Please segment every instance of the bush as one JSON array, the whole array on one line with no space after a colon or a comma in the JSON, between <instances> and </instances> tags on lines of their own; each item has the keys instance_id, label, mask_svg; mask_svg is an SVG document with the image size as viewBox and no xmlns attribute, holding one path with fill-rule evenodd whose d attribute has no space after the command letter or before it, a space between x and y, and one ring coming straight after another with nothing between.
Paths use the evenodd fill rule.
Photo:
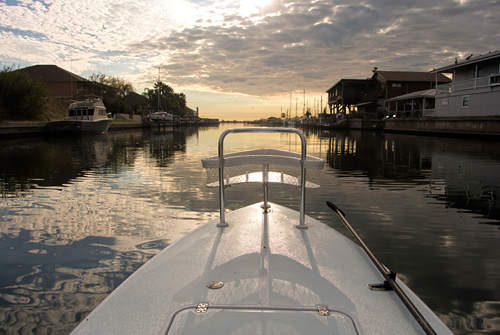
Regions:
<instances>
[{"instance_id":1,"label":"bush","mask_svg":"<svg viewBox=\"0 0 500 335\"><path fill-rule=\"evenodd\" d=\"M0 73L0 119L18 121L39 119L47 107L48 99L48 93L44 88L44 84L38 81L32 80L27 74L15 69L13 65L10 67L4 66Z\"/></svg>"}]
</instances>

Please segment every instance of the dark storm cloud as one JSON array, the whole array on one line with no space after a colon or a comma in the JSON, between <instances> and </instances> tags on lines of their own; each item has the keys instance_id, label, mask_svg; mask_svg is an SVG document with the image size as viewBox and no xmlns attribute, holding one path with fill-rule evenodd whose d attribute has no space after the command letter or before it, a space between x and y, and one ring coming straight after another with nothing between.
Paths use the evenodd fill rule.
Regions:
<instances>
[{"instance_id":1,"label":"dark storm cloud","mask_svg":"<svg viewBox=\"0 0 500 335\"><path fill-rule=\"evenodd\" d=\"M233 13L223 16L223 24L208 25L200 21L196 26L173 32L168 37L146 40L131 47L135 49L163 50L171 54L169 63L183 66L168 66L168 75L180 85L203 85L213 90L254 95L275 94L306 86L311 90L324 91L341 78L365 78L371 75L371 68L376 65L386 70L428 71L434 67L445 65L457 56L484 52L500 48L500 37L498 32L500 7L497 1L401 1L364 1L355 5L340 1L301 1L296 2L274 1L259 13L246 17Z\"/></svg>"}]
</instances>

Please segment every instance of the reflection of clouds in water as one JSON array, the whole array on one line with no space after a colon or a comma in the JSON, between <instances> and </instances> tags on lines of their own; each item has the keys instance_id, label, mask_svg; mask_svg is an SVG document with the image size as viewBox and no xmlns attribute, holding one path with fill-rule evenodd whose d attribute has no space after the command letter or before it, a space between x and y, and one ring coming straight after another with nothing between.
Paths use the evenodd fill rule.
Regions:
<instances>
[{"instance_id":1,"label":"reflection of clouds in water","mask_svg":"<svg viewBox=\"0 0 500 335\"><path fill-rule=\"evenodd\" d=\"M168 167L159 168L158 156L153 155L147 150L129 150L131 143L137 144L135 136L123 137L117 136L111 146L101 148L99 157L107 156L105 162L97 162L94 155L85 150L72 154L71 158L76 165L87 159L93 161L88 169L62 183L63 187L43 186L23 198L3 199L0 203L0 214L1 218L0 235L3 260L0 261L1 277L0 317L9 331L60 332L67 333L118 285L154 254L212 217L213 213L186 211L181 191L188 197L198 188L189 185L198 181L186 177L191 171L178 167L177 171L185 171L186 178L182 178Z\"/></svg>"},{"instance_id":2,"label":"reflection of clouds in water","mask_svg":"<svg viewBox=\"0 0 500 335\"><path fill-rule=\"evenodd\" d=\"M207 177L199 162L202 158L217 154L217 141L222 129L200 130L189 136L185 134L155 134L138 132L109 134L107 140L90 145L74 142L70 147L63 141L25 146L20 152L38 158L25 160L32 165L23 169L24 178L39 186L23 193L23 197L0 199L0 239L1 261L0 321L9 332L28 332L36 327L36 332L68 332L115 287L156 252L205 222L218 216L217 190L205 188ZM483 171L498 171L496 148L487 143L385 134L350 132L348 139L343 132L334 140L308 135L308 153L328 160L329 164L321 174L321 189L307 192L307 213L348 235L323 202L330 199L342 209L376 255L414 290L432 308L445 319L461 320L466 328L452 327L465 334L482 322L485 328L499 330L496 319L498 303L482 303L494 299L500 272L495 235L497 230L477 224L486 214L478 218L473 206L475 201L481 201L481 190L499 180L495 172L477 182L471 162L490 161ZM300 141L289 135L260 134L256 136L229 136L226 152L253 149L257 144L284 150L299 151ZM227 210L262 201L262 188L258 183L227 188ZM270 200L298 210L299 191L292 187L273 184L270 188ZM461 197L467 200L465 190L469 190L469 203L457 201ZM56 151L49 156L39 156L48 149ZM39 162L40 170L33 169L33 160ZM460 157L467 157L467 164L460 164ZM0 148L2 154L8 149Z\"/></svg>"},{"instance_id":3,"label":"reflection of clouds in water","mask_svg":"<svg viewBox=\"0 0 500 335\"><path fill-rule=\"evenodd\" d=\"M497 334L500 330L500 302L496 301L478 301L473 304L473 310L468 313L451 312L451 313L438 315L441 319L449 328L453 329L454 333L458 335L467 334ZM459 301L455 301L456 305L460 305Z\"/></svg>"},{"instance_id":4,"label":"reflection of clouds in water","mask_svg":"<svg viewBox=\"0 0 500 335\"><path fill-rule=\"evenodd\" d=\"M19 240L29 240L31 232L21 229L18 236L4 235L0 238L4 256L0 260L2 275L0 279L2 290L0 301L0 317L11 333L31 330L35 333L52 332L68 333L87 314L129 275L150 258L150 254L135 251L117 252L109 247L115 243L113 238L97 236L89 236L66 245L49 245L25 241L21 244Z\"/></svg>"}]
</instances>

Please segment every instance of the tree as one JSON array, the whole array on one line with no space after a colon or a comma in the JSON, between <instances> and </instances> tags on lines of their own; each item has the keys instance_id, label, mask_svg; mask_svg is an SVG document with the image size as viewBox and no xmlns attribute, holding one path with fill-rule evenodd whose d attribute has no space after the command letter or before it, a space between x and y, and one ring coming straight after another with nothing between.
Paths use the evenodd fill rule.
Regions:
<instances>
[{"instance_id":1,"label":"tree","mask_svg":"<svg viewBox=\"0 0 500 335\"><path fill-rule=\"evenodd\" d=\"M109 112L113 114L125 112L125 96L133 91L133 85L130 83L119 77L109 76L99 73L93 73L89 78L89 90L95 94L102 96L103 102Z\"/></svg>"},{"instance_id":2,"label":"tree","mask_svg":"<svg viewBox=\"0 0 500 335\"><path fill-rule=\"evenodd\" d=\"M143 95L149 100L149 108L154 111L156 111L159 109L158 103L160 103L160 109L179 116L185 116L187 107L187 102L186 97L184 93L175 93L172 87L160 81L154 84L154 89L145 88ZM158 94L160 95L160 99L158 99Z\"/></svg>"},{"instance_id":3,"label":"tree","mask_svg":"<svg viewBox=\"0 0 500 335\"><path fill-rule=\"evenodd\" d=\"M7 119L17 121L39 119L48 106L48 93L45 89L43 83L39 81L33 80L25 73L14 68L14 66L4 66L0 73L0 119Z\"/></svg>"}]
</instances>

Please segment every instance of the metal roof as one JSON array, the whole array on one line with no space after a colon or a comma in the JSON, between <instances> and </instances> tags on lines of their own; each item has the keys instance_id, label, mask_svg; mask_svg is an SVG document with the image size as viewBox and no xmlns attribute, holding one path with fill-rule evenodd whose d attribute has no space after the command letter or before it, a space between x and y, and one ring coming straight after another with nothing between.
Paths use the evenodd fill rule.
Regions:
<instances>
[{"instance_id":1,"label":"metal roof","mask_svg":"<svg viewBox=\"0 0 500 335\"><path fill-rule=\"evenodd\" d=\"M418 91L402 95L386 100L387 102L398 101L417 98L433 98L436 94L436 89L430 89L426 90Z\"/></svg>"},{"instance_id":2,"label":"metal roof","mask_svg":"<svg viewBox=\"0 0 500 335\"><path fill-rule=\"evenodd\" d=\"M481 55L460 61L450 65L433 70L433 72L447 72L454 69L465 66L465 65L469 65L481 62L487 60L498 58L500 58L500 50L496 50L498 51L489 52L488 54Z\"/></svg>"},{"instance_id":3,"label":"metal roof","mask_svg":"<svg viewBox=\"0 0 500 335\"><path fill-rule=\"evenodd\" d=\"M402 82L436 82L436 74L429 72L420 72L398 71L376 71L373 76L374 79L377 74L383 77L387 81L393 82L397 81ZM439 83L447 83L451 82L451 79L442 74L438 74L437 79Z\"/></svg>"}]
</instances>

